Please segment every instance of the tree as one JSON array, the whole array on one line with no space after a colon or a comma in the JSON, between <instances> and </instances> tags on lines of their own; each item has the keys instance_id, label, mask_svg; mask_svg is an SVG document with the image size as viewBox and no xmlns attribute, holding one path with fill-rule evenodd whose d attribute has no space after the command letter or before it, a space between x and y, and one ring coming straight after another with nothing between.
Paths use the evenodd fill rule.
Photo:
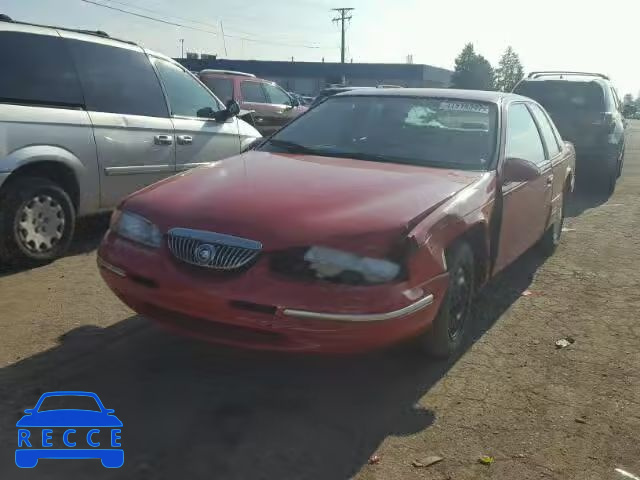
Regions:
<instances>
[{"instance_id":1,"label":"tree","mask_svg":"<svg viewBox=\"0 0 640 480\"><path fill-rule=\"evenodd\" d=\"M514 51L511 46L508 46L505 52L502 56L499 62L499 65L495 73L495 88L504 92L511 92L515 86L524 76L524 69L518 56Z\"/></svg>"},{"instance_id":2,"label":"tree","mask_svg":"<svg viewBox=\"0 0 640 480\"><path fill-rule=\"evenodd\" d=\"M453 88L467 89L490 90L494 90L494 74L493 69L487 59L475 52L474 47L472 43L467 43L455 61L455 69L450 80Z\"/></svg>"}]
</instances>

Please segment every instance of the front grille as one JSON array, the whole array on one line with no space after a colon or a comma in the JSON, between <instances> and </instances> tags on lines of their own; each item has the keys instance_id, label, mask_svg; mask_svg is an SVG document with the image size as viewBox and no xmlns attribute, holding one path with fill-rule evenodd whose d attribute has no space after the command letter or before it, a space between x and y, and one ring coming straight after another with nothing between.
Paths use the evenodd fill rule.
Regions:
<instances>
[{"instance_id":1,"label":"front grille","mask_svg":"<svg viewBox=\"0 0 640 480\"><path fill-rule=\"evenodd\" d=\"M247 266L257 258L261 251L263 245L259 242L234 236L212 232L180 228L173 228L168 233L168 246L173 255L179 260L192 265L219 270L235 270Z\"/></svg>"}]
</instances>

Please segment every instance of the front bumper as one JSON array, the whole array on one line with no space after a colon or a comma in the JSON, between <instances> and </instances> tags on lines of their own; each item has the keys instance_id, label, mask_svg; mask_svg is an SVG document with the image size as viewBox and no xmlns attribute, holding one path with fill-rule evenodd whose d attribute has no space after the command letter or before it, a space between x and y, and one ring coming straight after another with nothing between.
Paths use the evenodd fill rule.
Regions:
<instances>
[{"instance_id":1,"label":"front bumper","mask_svg":"<svg viewBox=\"0 0 640 480\"><path fill-rule=\"evenodd\" d=\"M189 266L174 259L165 247L153 250L138 246L109 232L99 250L98 262L103 279L122 301L139 313L160 323L172 330L209 341L239 347L265 350L346 353L365 351L386 346L417 335L426 330L434 319L449 282L446 273L424 282L359 287L283 279L270 272L266 261L257 263L244 273L232 275Z\"/></svg>"}]
</instances>

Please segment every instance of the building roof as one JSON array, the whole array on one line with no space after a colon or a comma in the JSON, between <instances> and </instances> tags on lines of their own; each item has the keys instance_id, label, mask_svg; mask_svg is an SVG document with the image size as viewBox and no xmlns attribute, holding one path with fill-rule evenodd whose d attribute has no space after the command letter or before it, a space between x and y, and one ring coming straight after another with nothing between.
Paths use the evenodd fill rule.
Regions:
<instances>
[{"instance_id":1,"label":"building roof","mask_svg":"<svg viewBox=\"0 0 640 480\"><path fill-rule=\"evenodd\" d=\"M336 63L330 62L305 62L217 59L189 59L177 58L176 60L191 70L214 69L235 70L252 73L260 77L294 76L299 77L325 77L333 75L345 75L356 82L358 78L367 79L378 79L387 81L397 78L402 78L420 80L429 79L448 84L452 71L442 68L419 64Z\"/></svg>"},{"instance_id":2,"label":"building roof","mask_svg":"<svg viewBox=\"0 0 640 480\"><path fill-rule=\"evenodd\" d=\"M510 93L495 91L467 90L455 89L424 88L393 88L389 89L358 89L338 94L338 96L389 96L439 98L445 98L486 102L493 103L499 103L506 99L525 99L522 96Z\"/></svg>"}]
</instances>

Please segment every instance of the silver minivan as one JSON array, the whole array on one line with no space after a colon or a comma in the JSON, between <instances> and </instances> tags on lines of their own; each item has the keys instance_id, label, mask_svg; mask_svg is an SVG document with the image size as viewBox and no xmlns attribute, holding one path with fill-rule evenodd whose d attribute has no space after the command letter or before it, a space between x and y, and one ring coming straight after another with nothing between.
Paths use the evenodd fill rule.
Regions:
<instances>
[{"instance_id":1,"label":"silver minivan","mask_svg":"<svg viewBox=\"0 0 640 480\"><path fill-rule=\"evenodd\" d=\"M124 196L175 173L240 153L260 136L257 130L237 117L239 106L232 102L226 107L192 74L170 58L147 50L133 43L114 39L102 32L90 32L14 22L5 17L0 22L0 173L0 261L13 262L21 260L48 261L63 254L72 240L76 218L114 208Z\"/></svg>"}]
</instances>

